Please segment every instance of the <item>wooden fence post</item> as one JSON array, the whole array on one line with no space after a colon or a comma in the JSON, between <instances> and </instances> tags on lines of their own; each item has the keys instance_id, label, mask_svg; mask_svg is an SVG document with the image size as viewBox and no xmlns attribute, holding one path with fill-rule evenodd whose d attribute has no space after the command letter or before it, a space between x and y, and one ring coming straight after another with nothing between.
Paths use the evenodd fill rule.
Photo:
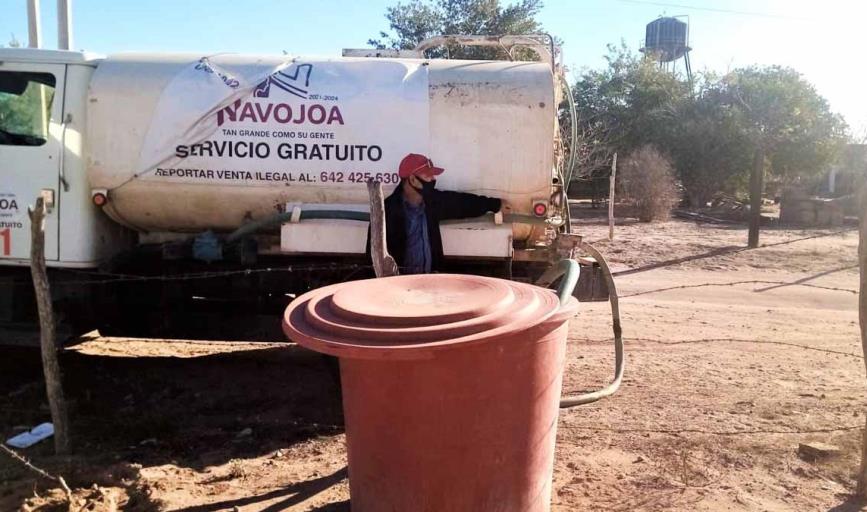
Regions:
<instances>
[{"instance_id":1,"label":"wooden fence post","mask_svg":"<svg viewBox=\"0 0 867 512\"><path fill-rule=\"evenodd\" d=\"M617 153L614 153L613 157L612 168L609 183L609 210L608 214L609 218L609 240L613 240L614 236L614 208L615 188L615 184L617 165Z\"/></svg>"},{"instance_id":2,"label":"wooden fence post","mask_svg":"<svg viewBox=\"0 0 867 512\"><path fill-rule=\"evenodd\" d=\"M860 214L859 225L859 236L858 257L860 274L859 291L859 319L862 350L864 355L865 369L867 371L867 185L863 185L858 197ZM867 419L865 419L865 428L862 432L861 447L861 458L860 467L856 478L857 484L856 494L863 499L867 499Z\"/></svg>"},{"instance_id":3,"label":"wooden fence post","mask_svg":"<svg viewBox=\"0 0 867 512\"><path fill-rule=\"evenodd\" d=\"M399 271L396 263L393 257L388 253L386 245L386 231L384 207L381 183L370 179L367 183L369 198L371 243L371 255L376 277L385 277L398 275Z\"/></svg>"},{"instance_id":4,"label":"wooden fence post","mask_svg":"<svg viewBox=\"0 0 867 512\"><path fill-rule=\"evenodd\" d=\"M30 263L39 316L41 355L47 394L54 430L55 453L60 454L67 454L70 450L67 407L62 388L62 376L58 359L56 337L56 328L45 260L45 244L44 221L46 210L44 198L38 197L34 208L28 210L31 223L31 246Z\"/></svg>"},{"instance_id":5,"label":"wooden fence post","mask_svg":"<svg viewBox=\"0 0 867 512\"><path fill-rule=\"evenodd\" d=\"M750 186L750 211L748 241L748 248L757 248L759 244L759 236L761 220L761 213L765 155L764 150L761 146L755 151L753 166L751 173Z\"/></svg>"}]
</instances>

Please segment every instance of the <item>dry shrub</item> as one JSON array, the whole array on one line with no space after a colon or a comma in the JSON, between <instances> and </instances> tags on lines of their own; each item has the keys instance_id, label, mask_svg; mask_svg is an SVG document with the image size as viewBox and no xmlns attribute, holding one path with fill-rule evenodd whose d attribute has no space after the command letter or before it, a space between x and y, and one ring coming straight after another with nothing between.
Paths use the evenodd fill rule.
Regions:
<instances>
[{"instance_id":1,"label":"dry shrub","mask_svg":"<svg viewBox=\"0 0 867 512\"><path fill-rule=\"evenodd\" d=\"M646 145L632 152L622 162L618 162L617 178L619 182L622 199L630 204L631 209L641 222L646 222L668 219L671 210L680 200L678 188L674 176L674 172L671 162L652 146Z\"/></svg>"},{"instance_id":2,"label":"dry shrub","mask_svg":"<svg viewBox=\"0 0 867 512\"><path fill-rule=\"evenodd\" d=\"M243 479L248 476L248 472L243 460L237 459L231 459L229 465L229 472L227 476L231 479Z\"/></svg>"}]
</instances>

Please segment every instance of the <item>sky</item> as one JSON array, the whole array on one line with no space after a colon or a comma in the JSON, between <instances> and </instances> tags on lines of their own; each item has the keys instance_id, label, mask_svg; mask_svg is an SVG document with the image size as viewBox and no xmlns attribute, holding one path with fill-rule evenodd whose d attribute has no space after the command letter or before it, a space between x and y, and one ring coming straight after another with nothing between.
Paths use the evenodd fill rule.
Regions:
<instances>
[{"instance_id":1,"label":"sky","mask_svg":"<svg viewBox=\"0 0 867 512\"><path fill-rule=\"evenodd\" d=\"M637 50L646 24L661 15L687 15L690 26L691 63L694 71L707 70L722 73L741 66L778 64L795 68L830 102L832 110L843 115L856 135L867 134L867 101L865 97L867 70L861 63L867 6L863 0L648 0L546 0L538 18L546 31L563 39L564 63L575 73L584 68L602 67L607 44L623 42ZM321 0L313 1L279 0L73 0L73 48L104 54L126 51L168 51L264 53L288 52L293 55L339 56L342 48L363 48L371 37L388 28L385 10L397 0ZM25 46L27 42L26 0L0 0L0 43L15 38ZM55 0L41 0L43 47L57 48Z\"/></svg>"}]
</instances>

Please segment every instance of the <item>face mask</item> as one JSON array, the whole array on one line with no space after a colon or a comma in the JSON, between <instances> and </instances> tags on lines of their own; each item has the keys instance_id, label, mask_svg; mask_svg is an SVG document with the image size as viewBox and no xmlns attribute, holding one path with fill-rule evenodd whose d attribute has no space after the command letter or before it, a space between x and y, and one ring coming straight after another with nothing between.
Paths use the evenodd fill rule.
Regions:
<instances>
[{"instance_id":1,"label":"face mask","mask_svg":"<svg viewBox=\"0 0 867 512\"><path fill-rule=\"evenodd\" d=\"M437 180L433 179L431 181L427 182L422 182L423 186L421 191L422 195L428 195L432 193L435 189L436 185L436 181Z\"/></svg>"},{"instance_id":2,"label":"face mask","mask_svg":"<svg viewBox=\"0 0 867 512\"><path fill-rule=\"evenodd\" d=\"M427 196L431 194L435 189L436 185L436 181L437 180L433 179L428 182L422 180L418 180L423 184L421 188L416 187L411 184L409 185L418 192L423 196Z\"/></svg>"}]
</instances>

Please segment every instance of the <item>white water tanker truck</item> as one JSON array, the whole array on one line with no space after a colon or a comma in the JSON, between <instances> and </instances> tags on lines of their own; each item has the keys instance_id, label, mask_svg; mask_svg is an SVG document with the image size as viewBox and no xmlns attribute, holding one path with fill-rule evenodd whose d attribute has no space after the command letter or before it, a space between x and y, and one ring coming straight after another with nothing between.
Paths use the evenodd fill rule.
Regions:
<instances>
[{"instance_id":1,"label":"white water tanker truck","mask_svg":"<svg viewBox=\"0 0 867 512\"><path fill-rule=\"evenodd\" d=\"M528 278L574 248L576 238L569 235L563 154L557 115L562 91L562 73L548 39L532 36L480 37L438 37L411 51L348 50L339 58L241 55L123 54L101 57L73 51L0 49L0 324L4 341L35 338L36 312L29 272L30 226L27 209L40 195L46 201L45 252L54 299L67 336L93 329L130 335L260 337L250 320L237 321L238 315L264 315L269 323L294 294L325 283L370 276L370 261L365 255L368 229L368 179L382 182L386 195L398 183L397 164L408 153L424 153L445 170L438 187L501 197L512 209L507 218L479 218L441 226L445 254L455 269ZM424 50L443 43L533 48L539 62L424 59Z\"/></svg>"}]
</instances>

